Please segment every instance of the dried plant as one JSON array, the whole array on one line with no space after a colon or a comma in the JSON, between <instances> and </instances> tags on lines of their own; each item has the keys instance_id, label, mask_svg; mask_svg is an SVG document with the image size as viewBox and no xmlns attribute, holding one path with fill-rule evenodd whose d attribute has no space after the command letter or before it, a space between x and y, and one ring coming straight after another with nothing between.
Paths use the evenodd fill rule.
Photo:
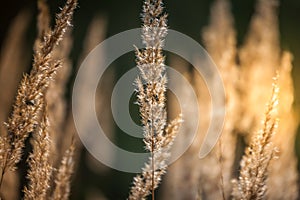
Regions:
<instances>
[{"instance_id":1,"label":"dried plant","mask_svg":"<svg viewBox=\"0 0 300 200\"><path fill-rule=\"evenodd\" d=\"M279 71L280 76L278 82L278 84L281 89L279 95L280 102L278 110L280 119L280 125L278 129L277 133L274 138L274 144L278 147L280 152L278 158L270 167L270 171L268 180L267 184L268 188L268 198L274 200L289 199L294 200L298 198L299 191L298 184L299 177L297 169L297 158L295 154L294 145L296 138L297 129L299 122L296 118L295 111L293 107L294 98L294 94L293 82L291 74L292 66L292 57L291 53L287 52L283 52L281 59L281 63Z\"/></svg>"},{"instance_id":2,"label":"dried plant","mask_svg":"<svg viewBox=\"0 0 300 200\"><path fill-rule=\"evenodd\" d=\"M240 65L241 65L240 80L238 84L241 102L241 118L237 127L238 131L250 139L252 132L260 125L260 113L263 109L265 103L270 95L268 91L269 86L276 70L280 72L279 85L281 89L280 98L281 103L278 107L280 121L280 125L273 141L280 150L279 159L270 166L270 175L267 184L271 191L266 195L271 199L297 199L298 193L298 183L297 160L294 150L294 145L296 130L298 123L295 118L294 110L292 105L293 103L294 90L291 77L292 59L288 53L281 50L280 45L278 19L278 11L279 2L276 0L269 1L265 0L258 0L256 6L255 12L251 20L248 34L245 42L239 51Z\"/></svg>"},{"instance_id":3,"label":"dried plant","mask_svg":"<svg viewBox=\"0 0 300 200\"><path fill-rule=\"evenodd\" d=\"M61 42L60 45L53 49L51 54L52 60L59 60L63 57L62 67L59 67L55 76L55 81L50 82L46 92L45 91L45 96L47 104L49 124L51 124L49 130L50 136L52 140L51 152L57 152L51 158L56 165L58 159L64 154L64 149L68 148L70 142L71 141L65 138L70 138L72 137L66 134L70 132L62 134L68 112L66 106L67 103L65 99L66 87L67 82L71 71L72 63L68 58L72 45L71 29L67 29L64 38ZM34 46L35 50L42 44L44 35L50 30L50 15L48 6L45 0L39 0L38 5L39 13L37 21L37 31L38 31ZM68 143L65 145L62 143Z\"/></svg>"},{"instance_id":4,"label":"dried plant","mask_svg":"<svg viewBox=\"0 0 300 200\"><path fill-rule=\"evenodd\" d=\"M212 152L202 160L194 159L197 152L193 150L195 144L199 148L202 134L209 125L209 120L204 116L199 123L200 129L198 134L190 148L185 153L171 168L171 174L167 174L168 180L164 193L164 199L195 199L197 192L200 199L224 199L222 193L223 189L227 200L232 190L230 182L235 173L235 163L239 161L239 151L242 147L236 142L237 133L242 133L238 137L248 141L254 131L260 125L261 112L270 95L268 88L276 70L281 74L277 84L283 89L280 95L281 103L278 108L281 123L273 140L280 150L279 158L270 167L268 171L269 177L265 183L269 189L267 199L296 199L298 195L297 183L298 177L296 166L297 162L294 151L294 144L297 124L292 106L293 98L293 87L291 73L291 55L287 52L280 53L277 13L278 1L272 1L258 0L255 13L252 18L245 44L239 49L236 43L236 35L233 25L233 20L228 0L217 0L213 5L211 12L210 24L203 30L203 39L207 50L214 60L218 67L224 83L226 94L226 117L223 131L221 137L222 147L216 146ZM201 113L209 113L210 97L203 81L200 77L194 74L192 78L200 100L199 109ZM223 158L221 167L218 157ZM197 179L201 181L195 189Z\"/></svg>"},{"instance_id":5,"label":"dried plant","mask_svg":"<svg viewBox=\"0 0 300 200\"><path fill-rule=\"evenodd\" d=\"M5 128L2 123L7 119L11 111L11 108L13 104L13 100L23 73L28 69L30 62L30 56L29 51L25 48L26 44L26 32L28 28L29 23L32 16L30 14L28 10L22 10L16 17L13 21L8 31L7 36L1 49L0 62L0 83L2 86L0 89L0 111L0 135L1 137L5 135ZM19 187L19 183L18 176L17 172L13 171L8 171L3 179L1 186L2 189L1 194L7 199L18 199L17 193L13 191ZM1 144L4 145L8 145L8 141L2 141ZM1 150L4 155L5 153L5 146ZM0 159L2 164L4 157ZM6 140L5 138L1 138L1 140Z\"/></svg>"},{"instance_id":6,"label":"dried plant","mask_svg":"<svg viewBox=\"0 0 300 200\"><path fill-rule=\"evenodd\" d=\"M267 184L268 170L271 161L275 156L277 151L272 142L274 136L277 130L278 126L277 112L278 98L279 86L278 88L277 77L273 85L272 95L267 107L264 120L262 122L262 128L258 132L253 135L253 138L248 146L242 159L240 165L240 174L238 179L233 180L233 190L232 194L234 199L243 200L262 199L266 199Z\"/></svg>"},{"instance_id":7,"label":"dried plant","mask_svg":"<svg viewBox=\"0 0 300 200\"><path fill-rule=\"evenodd\" d=\"M239 87L241 101L244 102L241 106L242 117L237 127L240 133L246 135L254 131L259 126L261 117L260 113L264 108L264 102L267 102L271 92L268 89L272 82L272 77L274 77L276 71L280 65L280 55L279 34L277 14L278 1L274 0L269 1L267 0L257 0L256 9L254 14L251 20L249 29L244 43L239 51L239 56L241 69ZM262 73L262 65L263 69L264 73ZM256 99L260 99L259 103Z\"/></svg>"},{"instance_id":8,"label":"dried plant","mask_svg":"<svg viewBox=\"0 0 300 200\"><path fill-rule=\"evenodd\" d=\"M1 184L5 173L8 169L12 170L16 170L16 164L20 161L25 141L32 132L33 134L37 131L37 127L41 126L44 132L46 128L41 119L44 113L43 110L45 106L44 96L47 89L56 72L60 65L60 61L54 60L52 56L54 48L58 45L70 23L74 10L77 4L77 0L68 0L66 4L58 15L57 14L56 24L53 30L44 31L43 35L37 38L37 40L43 39L35 43L33 65L30 74L24 76L20 84L11 116L6 124L7 134L2 136L0 141L4 143L0 144L6 149L1 151ZM39 183L32 180L30 187L25 189L26 198L31 199L35 198L36 192L38 185L33 185ZM31 179L33 176L34 170L43 170L48 171L47 165L41 165L44 169L36 165L36 161L31 158L30 164L31 170L28 175ZM38 146L41 145L46 148L46 141L37 141L34 146L34 154L41 154L38 152ZM45 194L44 191L39 191L42 199ZM37 137L37 139L48 138L45 136ZM46 151L44 156L44 157L48 156ZM44 181L48 180L46 176ZM46 183L43 187L47 187ZM45 158L40 158L40 159L45 160Z\"/></svg>"},{"instance_id":9,"label":"dried plant","mask_svg":"<svg viewBox=\"0 0 300 200\"><path fill-rule=\"evenodd\" d=\"M144 141L146 150L150 152L151 156L148 163L144 167L141 175L138 175L134 178L133 185L130 192L129 199L133 199L138 200L143 199L151 193L154 200L154 192L161 180L161 176L166 172L167 164L167 160L170 155L169 151L181 122L181 117L176 118L167 126L166 99L166 88L167 78L165 72L164 58L162 54L163 41L167 33L167 15L163 13L163 4L161 0L145 0L143 7L142 19L143 23L142 36L143 42L146 47L142 50L136 50L136 54L137 58L136 62L139 69L140 75L136 80L138 105L139 105L144 134Z\"/></svg>"},{"instance_id":10,"label":"dried plant","mask_svg":"<svg viewBox=\"0 0 300 200\"><path fill-rule=\"evenodd\" d=\"M19 83L22 77L22 74L28 69L30 62L30 56L27 49L25 48L26 44L26 32L28 28L31 16L28 10L22 10L16 17L13 21L8 31L7 36L1 49L0 62L0 83L2 86L0 89L1 94L0 97L0 105L1 111L0 115L1 127L0 125L1 135L4 135L4 128L2 124L9 116L15 95L17 91ZM12 75L11 77L7 74Z\"/></svg>"},{"instance_id":11,"label":"dried plant","mask_svg":"<svg viewBox=\"0 0 300 200\"><path fill-rule=\"evenodd\" d=\"M47 33L44 38L43 45L36 49L34 57L33 67L29 75L24 75L18 91L13 111L11 116L6 124L8 132L7 140L12 146L7 149L4 162L2 165L3 173L7 168L14 169L16 164L21 159L22 149L24 146L24 142L30 133L34 132L39 122L39 115L43 106L43 98L45 91L48 87L50 82L60 65L60 62L52 63L51 54L53 49L62 39L63 35L70 23L71 18L76 5L76 0L69 0L58 16L57 15L56 25L53 30Z\"/></svg>"},{"instance_id":12,"label":"dried plant","mask_svg":"<svg viewBox=\"0 0 300 200\"><path fill-rule=\"evenodd\" d=\"M75 161L74 163L74 157L75 145L73 140L72 143L65 153L65 154L62 159L61 164L56 175L55 180L55 188L51 199L56 200L67 200L69 197L71 188L70 183L71 185L71 175L73 174Z\"/></svg>"},{"instance_id":13,"label":"dried plant","mask_svg":"<svg viewBox=\"0 0 300 200\"><path fill-rule=\"evenodd\" d=\"M29 179L29 186L25 186L24 191L24 200L42 200L46 199L47 195L47 191L49 190L50 186L50 181L52 174L52 167L49 161L50 156L50 152L51 142L49 132L49 123L46 108L44 108L43 113L43 118L39 125L38 130L33 135L33 152L30 154L27 162L29 166L29 170L27 174L27 178ZM46 104L43 102L44 106Z\"/></svg>"},{"instance_id":14,"label":"dried plant","mask_svg":"<svg viewBox=\"0 0 300 200\"><path fill-rule=\"evenodd\" d=\"M204 134L210 125L211 99L203 79L185 62L171 57L171 66L177 65L176 69L193 85L199 99L199 110L202 115L197 134L189 149L169 168L163 187L163 199L202 199L206 200L233 199L289 199L294 200L298 198L298 187L297 158L294 151L295 132L298 124L293 107L294 95L293 81L291 75L293 55L280 49L278 21L278 0L257 0L254 14L250 22L249 30L244 43L238 48L233 16L230 11L230 4L228 0L216 0L212 7L209 25L204 28L202 34L204 45L218 67L226 92L226 118L219 142L210 154L200 161L198 155ZM69 0L56 17L55 26L51 28L50 13L45 0L38 0L39 13L37 23L38 31L34 45L34 58L31 71L21 80L21 75L26 69L26 55L24 38L30 17L26 12L21 13L16 19L1 53L0 64L0 110L0 120L1 124L11 114L5 126L1 127L0 146L0 183L1 199L19 199L16 189L18 186L17 173L7 173L15 169L23 156L26 139L31 141L32 150L26 162L29 168L26 175L28 182L24 183L24 199L44 199L65 200L69 198L71 193L71 178L76 166L76 158L74 136L75 128L71 113L68 108L68 100L65 95L70 75L72 63L68 58L73 44L73 38L69 26L77 1ZM172 77L166 75L165 58L163 54L164 39L167 35L167 16L164 12L162 0L144 0L142 19L142 38L145 48L136 50L136 61L139 71L139 75L135 82L140 115L143 128L145 148L150 154L149 160L145 165L141 173L134 178L128 199L133 200L147 199L150 193L155 200L155 190L159 185L167 169L168 161L172 154L189 145L193 125L197 123L193 117L196 110L192 105L184 105L179 111L175 100L167 101L167 79ZM110 102L110 93L113 88L115 71L108 69L102 81L106 86L97 90L96 107L105 130L110 133L114 131L111 114L107 109ZM81 60L100 42L105 38L107 20L98 16L91 23L85 42ZM183 99L188 102L192 95L183 85L179 79L174 84ZM90 169L102 175L108 170L88 157L87 164ZM175 142L175 138L182 122L181 114L168 124L167 115L171 118L177 116L179 112L183 112L185 122ZM91 61L91 65L99 66L105 58L105 52L100 52L100 56ZM81 117L86 126L86 134L92 131L85 110ZM243 150L236 137L248 143L241 161L239 155ZM89 198L104 198L103 194L90 190ZM280 76L274 81L272 95L269 89L276 70ZM104 149L108 158L115 159L112 149ZM260 113L271 96L262 122ZM20 80L21 81L14 104L12 100ZM96 146L103 146L101 141L94 140ZM239 173L235 170L240 160ZM166 104L172 108L167 113ZM278 127L277 115L281 120ZM7 74L16 74L7 78ZM279 153L275 150L275 146L279 148ZM110 140L115 135L109 134ZM86 98L83 92L82 99Z\"/></svg>"}]
</instances>

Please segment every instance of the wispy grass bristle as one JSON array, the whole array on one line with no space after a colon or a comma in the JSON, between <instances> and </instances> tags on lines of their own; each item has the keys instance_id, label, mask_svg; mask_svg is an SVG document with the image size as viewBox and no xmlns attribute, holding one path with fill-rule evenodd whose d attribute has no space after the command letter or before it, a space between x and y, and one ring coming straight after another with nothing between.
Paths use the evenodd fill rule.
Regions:
<instances>
[{"instance_id":1,"label":"wispy grass bristle","mask_svg":"<svg viewBox=\"0 0 300 200\"><path fill-rule=\"evenodd\" d=\"M277 149L273 145L272 139L276 133L278 126L277 112L278 104L278 98L279 88L277 84L277 77L273 85L273 89L271 98L267 106L264 118L262 122L262 128L258 132L253 135L253 139L251 140L249 145L246 149L245 154L242 159L240 163L240 174L237 180L233 180L233 199L238 200L250 200L255 199L259 200L266 199L267 186L268 168L272 159L275 157Z\"/></svg>"},{"instance_id":2,"label":"wispy grass bristle","mask_svg":"<svg viewBox=\"0 0 300 200\"><path fill-rule=\"evenodd\" d=\"M163 173L166 173L167 161L170 155L169 151L179 127L181 120L177 119L168 125L167 124L166 99L166 91L167 77L165 73L165 59L162 53L163 42L165 37L167 34L167 15L163 13L163 4L161 0L145 0L143 7L142 20L143 24L142 29L142 39L145 46L145 49L140 50L136 49L136 61L139 71L139 76L136 80L138 104L140 108L141 121L143 126L145 147L151 154L149 161L145 166L141 175L137 175L134 179L128 200L137 200L144 199L150 194L152 194L152 199L156 198L154 192L161 181Z\"/></svg>"},{"instance_id":3,"label":"wispy grass bristle","mask_svg":"<svg viewBox=\"0 0 300 200\"><path fill-rule=\"evenodd\" d=\"M73 140L72 143L70 147L66 151L61 161L61 163L57 171L57 173L55 177L55 186L52 197L51 199L56 200L68 200L71 193L71 177L73 173L75 164L74 158L75 148L75 144Z\"/></svg>"},{"instance_id":4,"label":"wispy grass bristle","mask_svg":"<svg viewBox=\"0 0 300 200\"><path fill-rule=\"evenodd\" d=\"M33 135L32 141L33 151L29 156L27 162L29 166L29 170L27 174L27 177L29 181L28 186L25 186L24 191L24 200L42 200L46 199L50 186L50 182L53 170L49 160L51 155L50 154L51 142L49 132L49 123L47 114L47 109L44 107L42 120L37 131Z\"/></svg>"}]
</instances>

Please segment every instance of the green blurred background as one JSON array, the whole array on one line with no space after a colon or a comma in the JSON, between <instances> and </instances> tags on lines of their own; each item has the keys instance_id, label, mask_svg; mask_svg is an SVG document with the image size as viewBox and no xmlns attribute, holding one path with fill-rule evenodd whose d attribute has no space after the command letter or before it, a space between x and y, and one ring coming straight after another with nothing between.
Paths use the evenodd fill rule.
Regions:
<instances>
[{"instance_id":1,"label":"green blurred background","mask_svg":"<svg viewBox=\"0 0 300 200\"><path fill-rule=\"evenodd\" d=\"M140 13L142 4L142 0L79 0L79 6L75 13L74 20L74 27L73 31L74 41L72 52L72 58L74 62L74 66L78 65L78 59L83 47L83 42L89 23L94 16L99 13L107 17L107 30L106 37L110 36L129 29L140 27ZM109 199L126 199L132 178L135 175L111 170L103 174L99 174L91 170L86 164L85 159L87 152L83 150L80 163L78 167L79 173L75 175L72 193L72 199L83 199L87 190L99 190ZM203 27L208 24L210 8L213 1L209 0L165 0L166 10L169 14L169 27L188 35L202 44L201 37L201 31ZM279 13L279 22L281 37L281 45L283 49L291 51L294 55L293 72L295 91L295 107L299 115L300 111L300 60L300 0L285 0L280 2ZM9 26L12 20L21 9L29 9L32 13L32 20L27 42L29 52L35 37L35 27L37 11L36 6L36 1L30 0L20 0L18 1L2 1L0 9L1 16L0 21L0 45L1 47ZM250 19L254 11L255 0L232 0L232 11L234 15L239 45L241 44L246 34ZM118 66L117 77L121 75L134 65L134 55L132 52L131 59L122 58L118 59ZM58 7L63 5L65 1L49 1L52 16L58 11ZM300 157L300 135L298 130L298 135L295 146L299 159ZM136 144L142 146L141 141L136 141L125 145Z\"/></svg>"}]
</instances>

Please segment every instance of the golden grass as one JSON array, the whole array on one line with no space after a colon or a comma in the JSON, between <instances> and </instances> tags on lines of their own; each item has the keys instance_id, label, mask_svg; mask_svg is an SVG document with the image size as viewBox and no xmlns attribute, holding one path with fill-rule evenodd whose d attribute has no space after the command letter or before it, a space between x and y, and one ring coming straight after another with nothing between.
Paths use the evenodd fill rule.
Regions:
<instances>
[{"instance_id":1,"label":"golden grass","mask_svg":"<svg viewBox=\"0 0 300 200\"><path fill-rule=\"evenodd\" d=\"M54 78L57 71L61 66L61 61L53 57L53 52L63 38L65 32L70 25L74 10L77 4L77 0L68 0L65 5L57 16L53 30L42 26L47 20L47 10L43 4L39 3L41 13L39 21L44 21L37 26L39 31L34 50L34 59L30 73L24 75L19 87L11 116L5 124L7 132L1 136L1 145L3 148L1 151L1 179L0 186L7 170L16 170L16 166L21 160L25 142L30 135L33 134L33 151L29 157L28 163L30 168L27 176L29 181L29 186L25 186L24 193L24 199L44 199L47 197L50 183L49 183L52 171L52 168L49 162L50 142L48 129L49 128L45 96L51 82Z\"/></svg>"},{"instance_id":2,"label":"golden grass","mask_svg":"<svg viewBox=\"0 0 300 200\"><path fill-rule=\"evenodd\" d=\"M233 199L235 200L266 199L267 186L266 181L268 177L268 168L272 159L276 156L276 149L273 145L272 140L278 128L277 109L278 103L278 98L279 88L277 84L277 77L273 85L273 89L271 98L267 106L264 119L262 122L262 128L251 136L253 137L245 151L245 154L242 159L240 163L240 174L238 179L233 180Z\"/></svg>"},{"instance_id":3,"label":"golden grass","mask_svg":"<svg viewBox=\"0 0 300 200\"><path fill-rule=\"evenodd\" d=\"M172 153L171 149L181 148L187 142L184 137L173 144L182 122L181 114L169 123L166 116L171 113L172 117L180 112L174 100L167 100L167 76L163 52L164 40L167 35L167 19L162 0L144 0L142 12L142 38L145 49L136 49L136 59L139 75L135 81L139 110L143 129L145 148L150 154L149 160L142 169L142 173L135 176L131 185L128 199L137 200L158 196L155 192L162 181L163 199L201 199L205 200L234 199L270 199L275 200L288 199L293 200L298 198L298 182L297 161L294 150L295 135L298 124L293 107L294 95L293 81L291 75L293 54L280 49L278 22L278 1L258 0L245 41L241 46L237 46L234 19L230 11L230 3L226 0L216 0L211 9L210 23L202 30L204 45L218 67L223 80L226 93L226 117L224 127L218 144L208 156L200 160L198 155L203 135L209 125L210 108L211 100L202 78L187 63L175 58L170 59L194 87L199 99L199 108L202 117L197 135L190 148L171 166L167 174L168 160ZM0 197L4 199L19 199L15 191L18 186L17 174L11 174L23 157L26 140L31 142L32 150L26 161L29 168L26 175L28 183L23 188L24 199L44 199L65 200L69 198L71 193L71 178L76 166L75 157L79 156L75 150L74 127L72 118L67 110L68 102L65 97L67 82L72 72L72 62L68 59L73 41L70 28L72 17L77 4L77 0L68 0L57 16L54 28L50 27L50 15L46 2L42 0L38 2L39 12L37 26L38 33L34 45L34 58L31 71L20 79L26 64L22 42L29 18L29 14L25 12L20 14L13 26L4 48L7 52L1 53L0 72L1 91L0 104L1 111L0 122L8 119L3 130L1 127L0 148L0 166L1 170L0 189ZM92 21L84 46L83 57L105 37L105 21L98 18ZM105 129L114 132L111 114L102 108L109 104L110 98L108 92L100 92L97 96L97 106L101 107L99 118L105 121ZM184 107L186 113L184 125L180 131L188 139L193 120L189 118L196 109L189 107ZM103 80L111 89L114 81L114 73L109 71L110 78ZM187 93L179 82L176 86L188 100L191 94ZM2 79L5 74L19 74L9 79L6 85ZM276 70L279 75L274 82ZM12 98L16 91L16 95L14 104ZM239 144L242 139L246 146ZM262 113L267 103L266 113ZM101 141L94 141L101 146ZM108 171L101 169L101 174ZM20 80L19 89L15 91ZM239 155L245 150L244 156ZM166 111L167 103L170 109ZM16 52L13 59L12 52Z\"/></svg>"},{"instance_id":4,"label":"golden grass","mask_svg":"<svg viewBox=\"0 0 300 200\"><path fill-rule=\"evenodd\" d=\"M150 0L146 0L143 5L142 22L143 20L142 36L143 42L146 47L142 50L136 50L136 62L139 69L139 77L136 79L138 104L140 108L140 114L143 127L145 148L151 153L151 157L149 159L149 163L146 163L141 175L137 175L134 179L128 200L136 200L145 199L150 194L152 194L152 200L155 196L154 191L158 186L162 178L162 175L166 173L167 161L170 155L169 151L178 131L181 121L181 115L167 125L166 96L166 92L167 76L164 74L165 70L164 57L162 53L163 41L167 33L167 15L163 13L163 4L161 0L156 1Z\"/></svg>"}]
</instances>

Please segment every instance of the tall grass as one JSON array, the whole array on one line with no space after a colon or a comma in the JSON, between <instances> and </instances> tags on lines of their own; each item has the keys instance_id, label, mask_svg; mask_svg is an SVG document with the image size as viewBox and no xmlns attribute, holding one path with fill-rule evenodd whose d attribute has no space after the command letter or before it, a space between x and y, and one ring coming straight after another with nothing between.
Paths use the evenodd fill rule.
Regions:
<instances>
[{"instance_id":1,"label":"tall grass","mask_svg":"<svg viewBox=\"0 0 300 200\"><path fill-rule=\"evenodd\" d=\"M22 158L22 154L28 137L33 133L33 151L28 159L29 169L28 175L29 185L24 187L25 199L46 199L50 184L49 182L52 172L52 168L49 161L50 142L48 128L49 127L47 115L47 103L45 99L46 93L52 80L54 78L57 71L61 66L61 61L53 58L53 52L63 38L65 32L70 25L74 10L77 4L77 0L68 0L56 19L54 29L40 27L40 37L37 38L34 49L34 58L31 70L29 74L25 74L22 79L15 99L11 116L5 124L6 128L5 134L1 135L1 173L0 186L1 186L3 178L8 170L16 170L18 164ZM41 11L45 13L45 9Z\"/></svg>"},{"instance_id":2,"label":"tall grass","mask_svg":"<svg viewBox=\"0 0 300 200\"><path fill-rule=\"evenodd\" d=\"M145 149L150 156L141 173L135 176L130 186L128 199L136 200L145 199L201 199L205 200L232 199L269 199L276 200L287 199L294 200L298 198L298 183L297 160L294 150L295 135L298 124L293 106L294 96L293 80L291 76L293 56L290 52L282 50L280 46L278 22L278 10L279 2L275 0L257 0L255 10L250 22L248 32L242 44L238 46L234 18L231 12L231 6L229 0L217 0L212 4L209 23L202 31L203 44L215 62L222 77L226 93L226 115L225 122L219 142L208 156L201 160L197 158L204 134L210 124L211 100L204 81L188 63L175 56L168 57L172 66L182 73L193 86L199 99L199 108L201 115L197 134L189 149L172 165L168 167L168 161L172 153L171 149L179 149L187 143L195 120L191 118L197 109L187 105L179 109L176 101L167 91L166 59L163 50L168 31L167 14L162 0L144 0L142 10L142 29L141 38L145 47L141 49L136 49L136 63L139 73L135 81L137 100L143 133ZM51 16L45 0L38 1L37 33L33 48L34 52L31 70L23 75L26 65L24 35L31 14L25 11L18 16L12 27L1 54L0 67L0 101L0 122L6 121L5 126L1 127L0 146L0 199L47 199L64 200L69 199L72 192L72 175L76 172L80 146L76 140L75 130L72 117L68 110L69 102L65 96L68 82L72 74L73 61L69 58L73 42L71 24L74 10L77 5L77 0L67 0L65 5L57 15L53 29L51 25ZM108 90L112 90L116 71L108 71L109 76L101 81L109 85L104 92L100 91L97 95L97 109L111 140L115 138L112 115L107 110L110 99ZM96 17L91 23L84 45L83 57L105 37L107 18ZM94 163L93 159L89 158L85 162L102 169L95 170L103 179L111 172L105 167ZM192 96L179 81L174 85L187 101ZM20 162L24 162L27 167L23 174L17 174ZM106 54L102 54L92 62L100 63ZM184 137L175 138L179 131ZM94 141L96 145L102 146L101 141ZM20 175L25 178L25 182L20 182ZM185 117L177 114L182 112L186 113ZM168 123L170 116L176 118Z\"/></svg>"},{"instance_id":3,"label":"tall grass","mask_svg":"<svg viewBox=\"0 0 300 200\"><path fill-rule=\"evenodd\" d=\"M136 49L136 54L137 58L136 62L139 69L139 77L136 79L138 104L140 108L140 113L144 134L144 141L146 150L150 152L151 156L148 162L143 169L142 175L135 176L128 200L129 199L134 200L145 199L151 192L153 200L155 196L154 192L161 180L164 173L166 173L167 161L170 155L169 151L177 133L181 121L180 117L167 124L166 97L166 90L167 78L165 71L164 57L162 53L163 41L167 33L167 15L163 13L163 1L147 0L143 4L142 22L143 20L142 35L143 43L146 45L145 49L141 50Z\"/></svg>"}]
</instances>

